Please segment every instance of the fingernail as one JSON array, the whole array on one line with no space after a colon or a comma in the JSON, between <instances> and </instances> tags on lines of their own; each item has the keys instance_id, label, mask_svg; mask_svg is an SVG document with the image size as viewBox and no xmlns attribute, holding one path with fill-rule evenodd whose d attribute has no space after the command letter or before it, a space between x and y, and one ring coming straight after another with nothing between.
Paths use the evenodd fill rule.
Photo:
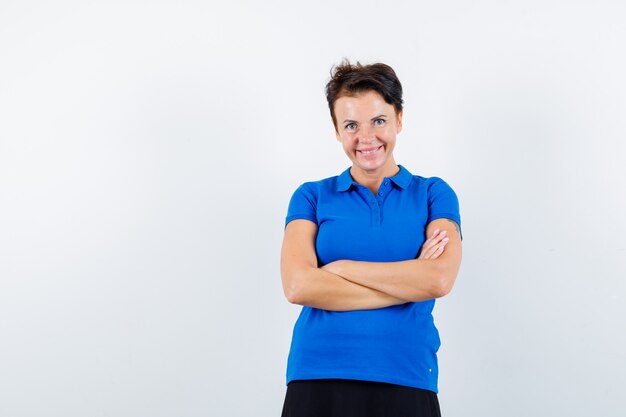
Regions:
<instances>
[{"instance_id":1,"label":"fingernail","mask_svg":"<svg viewBox=\"0 0 626 417\"><path fill-rule=\"evenodd\" d=\"M442 240L443 243L447 243L449 241L449 237L448 239L447 237Z\"/></svg>"},{"instance_id":2,"label":"fingernail","mask_svg":"<svg viewBox=\"0 0 626 417\"><path fill-rule=\"evenodd\" d=\"M441 235L445 235L446 234L446 230L442 230L444 231L441 231Z\"/></svg>"}]
</instances>

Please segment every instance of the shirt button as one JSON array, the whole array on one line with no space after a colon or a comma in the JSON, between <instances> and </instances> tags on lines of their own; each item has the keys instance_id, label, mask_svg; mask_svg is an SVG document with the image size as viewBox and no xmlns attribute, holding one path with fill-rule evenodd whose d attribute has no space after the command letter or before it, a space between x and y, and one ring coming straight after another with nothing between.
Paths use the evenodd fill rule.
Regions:
<instances>
[{"instance_id":1,"label":"shirt button","mask_svg":"<svg viewBox=\"0 0 626 417\"><path fill-rule=\"evenodd\" d=\"M384 185L388 185L389 182L387 181L389 180L385 180L384 183Z\"/></svg>"}]
</instances>

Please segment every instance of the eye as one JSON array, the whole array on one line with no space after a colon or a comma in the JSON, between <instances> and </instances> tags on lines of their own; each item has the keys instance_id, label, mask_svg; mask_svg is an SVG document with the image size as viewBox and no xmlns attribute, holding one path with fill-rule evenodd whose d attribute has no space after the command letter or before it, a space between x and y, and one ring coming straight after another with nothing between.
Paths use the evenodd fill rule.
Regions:
<instances>
[{"instance_id":1,"label":"eye","mask_svg":"<svg viewBox=\"0 0 626 417\"><path fill-rule=\"evenodd\" d=\"M381 126L385 124L386 120L381 118L378 118L373 121L373 122L375 126Z\"/></svg>"},{"instance_id":2,"label":"eye","mask_svg":"<svg viewBox=\"0 0 626 417\"><path fill-rule=\"evenodd\" d=\"M345 129L351 131L355 130L357 126L356 123L349 123L345 125Z\"/></svg>"}]
</instances>

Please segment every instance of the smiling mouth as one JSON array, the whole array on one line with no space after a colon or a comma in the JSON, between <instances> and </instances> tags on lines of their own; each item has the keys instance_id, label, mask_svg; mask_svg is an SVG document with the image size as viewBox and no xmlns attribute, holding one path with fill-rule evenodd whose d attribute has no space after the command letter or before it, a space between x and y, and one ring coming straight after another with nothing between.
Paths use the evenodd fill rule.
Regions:
<instances>
[{"instance_id":1,"label":"smiling mouth","mask_svg":"<svg viewBox=\"0 0 626 417\"><path fill-rule=\"evenodd\" d=\"M359 152L364 155L369 155L373 154L379 150L384 146L382 145L376 148L360 150L357 150L357 152Z\"/></svg>"}]
</instances>

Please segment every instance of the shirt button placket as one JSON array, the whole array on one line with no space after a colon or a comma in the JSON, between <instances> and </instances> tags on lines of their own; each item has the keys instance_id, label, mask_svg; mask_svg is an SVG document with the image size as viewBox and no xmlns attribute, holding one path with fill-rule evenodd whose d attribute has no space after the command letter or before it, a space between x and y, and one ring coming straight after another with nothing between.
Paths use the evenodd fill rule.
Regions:
<instances>
[{"instance_id":1,"label":"shirt button placket","mask_svg":"<svg viewBox=\"0 0 626 417\"><path fill-rule=\"evenodd\" d=\"M376 227L380 226L380 206L378 201L374 200L373 199L372 210L373 223Z\"/></svg>"},{"instance_id":2,"label":"shirt button placket","mask_svg":"<svg viewBox=\"0 0 626 417\"><path fill-rule=\"evenodd\" d=\"M375 225L380 226L382 222L381 212L381 208L384 196L389 187L389 180L385 179L382 183L376 196L376 212Z\"/></svg>"}]
</instances>

